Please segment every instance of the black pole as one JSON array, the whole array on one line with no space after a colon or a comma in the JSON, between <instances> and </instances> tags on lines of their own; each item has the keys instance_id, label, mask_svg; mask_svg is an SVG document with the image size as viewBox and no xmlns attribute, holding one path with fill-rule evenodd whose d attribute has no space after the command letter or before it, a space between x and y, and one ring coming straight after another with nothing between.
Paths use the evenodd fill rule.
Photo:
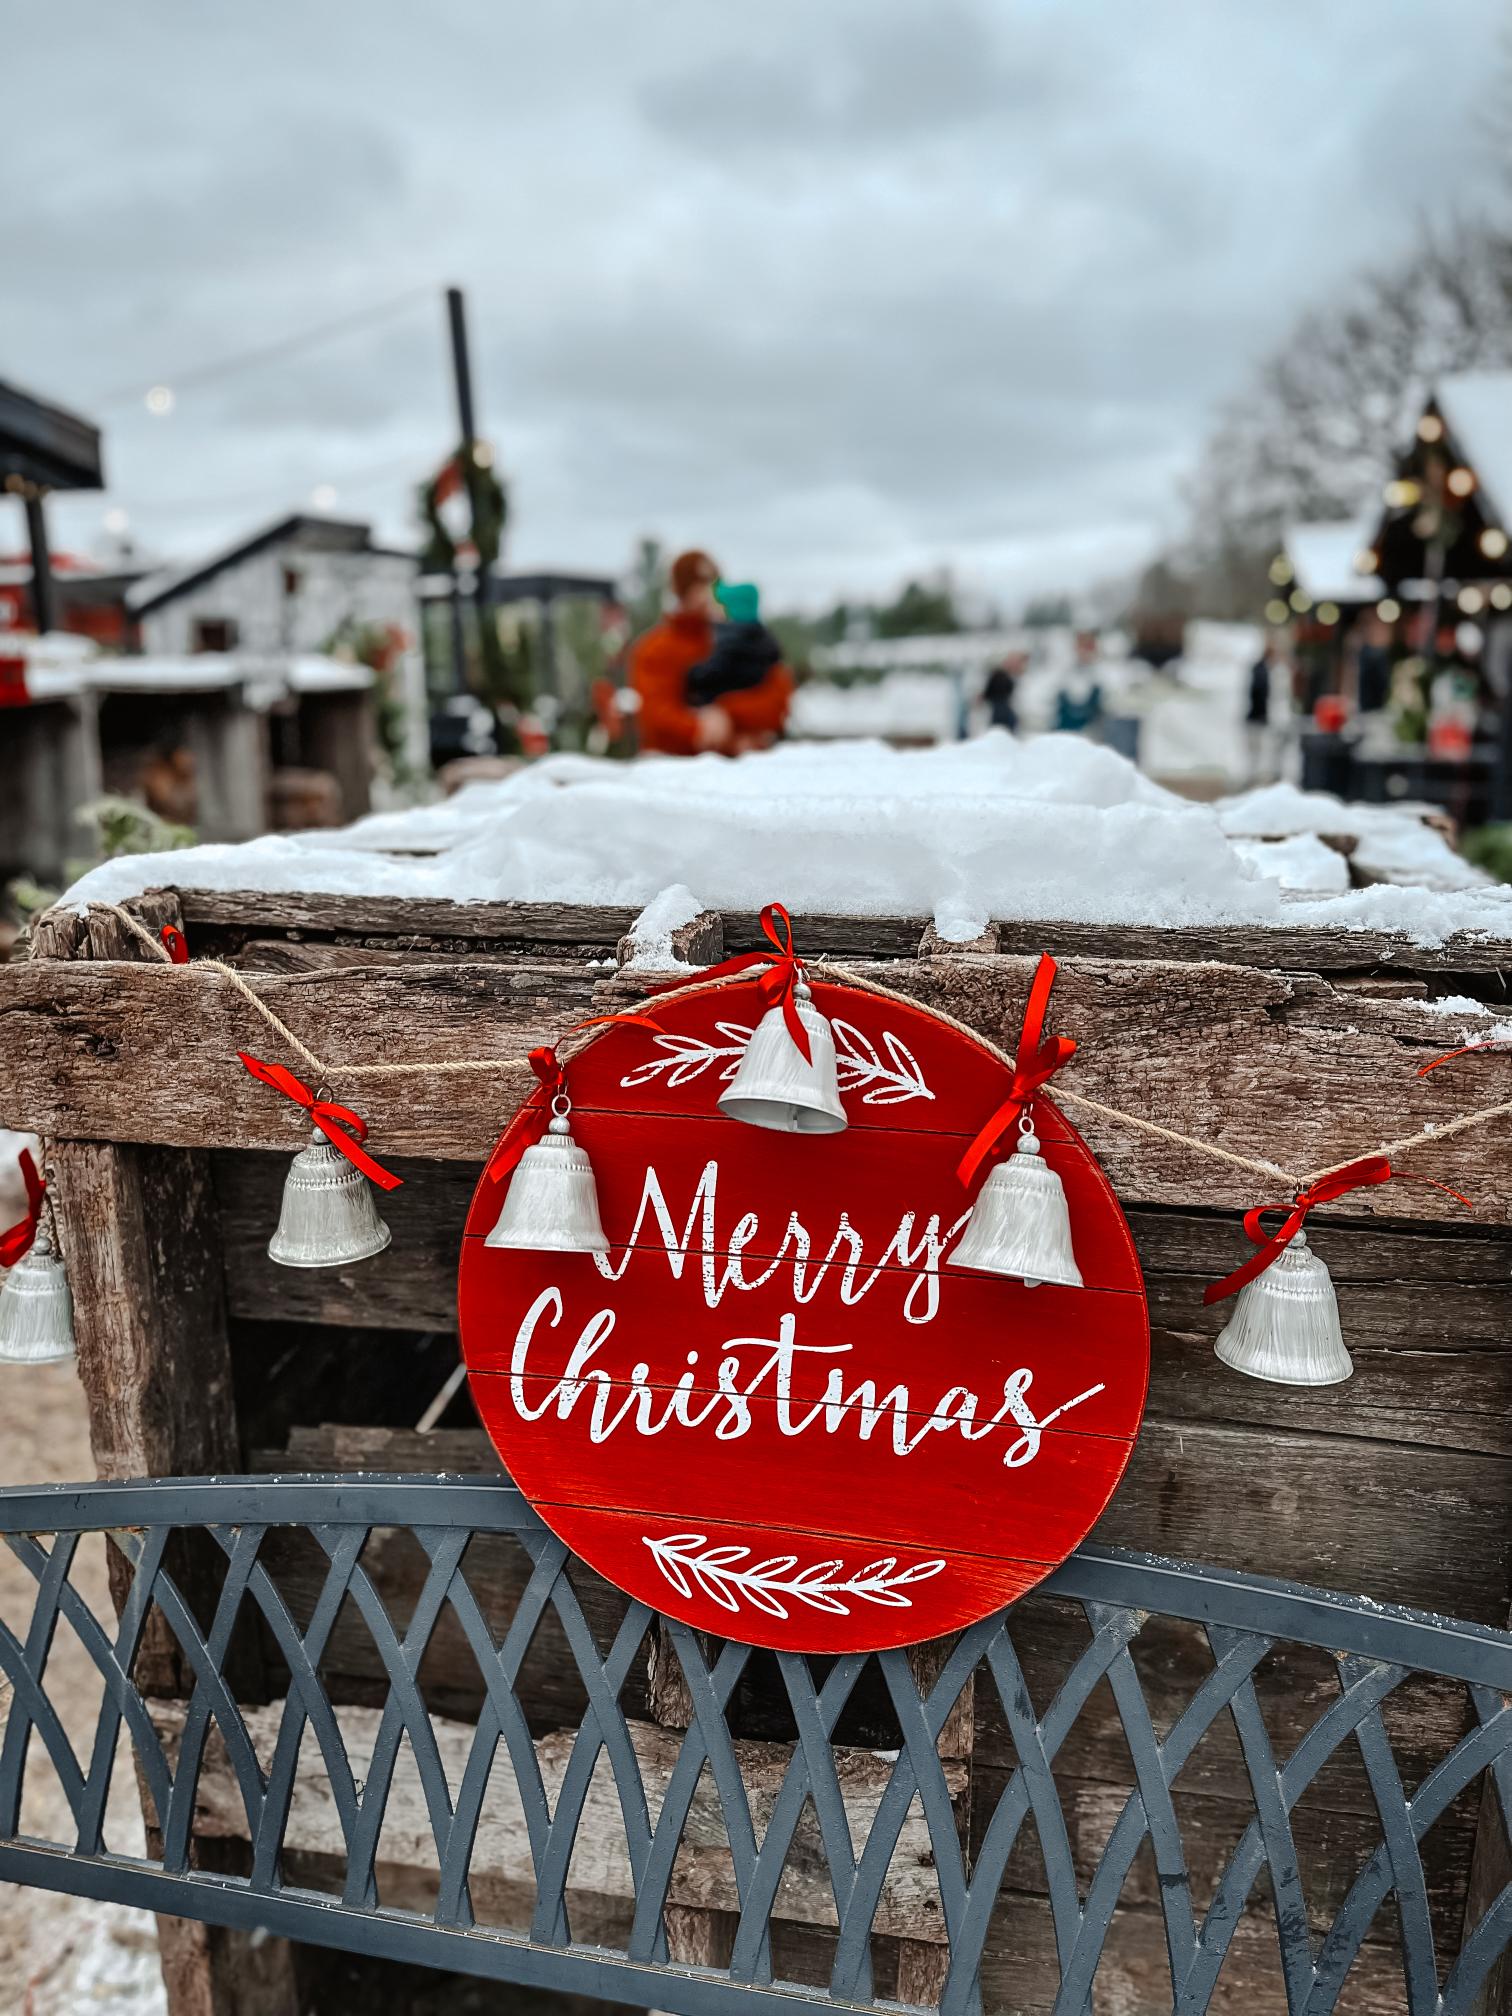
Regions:
<instances>
[{"instance_id":1,"label":"black pole","mask_svg":"<svg viewBox=\"0 0 1512 2016\"><path fill-rule=\"evenodd\" d=\"M478 535L478 499L477 430L464 300L461 288L449 287L446 296L458 417L461 434L461 465L472 521L473 543L478 555L473 591L481 666L486 670L492 662L488 627L492 619L492 581L490 568L484 557ZM466 689L465 666L459 657L456 674L458 692ZM454 637L459 633L460 625L454 626Z\"/></svg>"},{"instance_id":2,"label":"black pole","mask_svg":"<svg viewBox=\"0 0 1512 2016\"><path fill-rule=\"evenodd\" d=\"M57 607L46 526L43 493L28 487L25 497L25 510L28 529L32 570L32 614L37 631L44 634L56 628Z\"/></svg>"},{"instance_id":3,"label":"black pole","mask_svg":"<svg viewBox=\"0 0 1512 2016\"><path fill-rule=\"evenodd\" d=\"M451 286L446 293L457 405L464 453L470 450L476 438L473 396L463 293L461 289Z\"/></svg>"}]
</instances>

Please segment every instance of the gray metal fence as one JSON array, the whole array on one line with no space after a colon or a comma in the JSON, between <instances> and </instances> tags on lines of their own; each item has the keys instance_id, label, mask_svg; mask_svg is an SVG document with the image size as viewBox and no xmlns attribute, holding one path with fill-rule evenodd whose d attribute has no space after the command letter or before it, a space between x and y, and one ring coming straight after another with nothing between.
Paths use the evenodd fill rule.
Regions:
<instances>
[{"instance_id":1,"label":"gray metal fence","mask_svg":"<svg viewBox=\"0 0 1512 2016\"><path fill-rule=\"evenodd\" d=\"M1422 1850L1426 1832L1483 1777L1508 1821L1512 1638L1503 1633L1269 1581L1087 1547L1046 1586L1085 1619L1079 1647L1047 1699L1033 1700L1023 1661L1026 1611L1000 1613L963 1634L922 1685L907 1653L774 1662L795 1738L757 1816L730 1710L754 1654L625 1604L613 1630L590 1628L573 1559L505 1482L344 1476L109 1484L0 1492L0 1534L36 1583L31 1612L0 1623L9 1712L0 1746L0 1878L396 1958L682 2012L791 2008L795 2001L874 2007L874 1929L902 1840L925 1840L942 1956L939 2008L965 2016L982 2006L983 1950L1011 1857L1035 1839L1059 1976L1056 2011L1090 2010L1109 1928L1137 1857L1153 1855L1172 2009L1207 2009L1246 1907L1267 1879L1288 2011L1332 2010L1374 1922L1395 1914L1405 2007L1417 2016L1469 2011L1512 1930L1512 1885L1493 1892L1447 1943L1435 1924ZM1351 1746L1367 1780L1379 1832L1326 1923L1305 1886L1292 1816L1322 1769ZM1095 1691L1108 1689L1123 1727L1131 1781L1092 1870L1076 1865L1055 1764ZM1221 1718L1229 1718L1247 1768L1253 1808L1199 1905L1178 1810L1181 1773ZM696 1800L717 1802L734 1924L727 1966L673 1960L667 1928L678 1857ZM1016 1759L981 1826L965 1841L938 1739L967 1681L990 1690ZM786 1979L773 1938L785 1873L806 1827L825 1863L827 1987ZM623 1925L613 1937L574 1928L572 1868L595 1784L612 1805L625 1869ZM689 1721L652 1788L622 1699L653 1638L680 1664ZM1406 1785L1385 1707L1414 1674L1436 1676L1463 1697L1459 1733ZM524 1922L501 1926L474 1902L490 1869L474 1853L503 1772L518 1807L529 1888ZM430 1901L384 1901L384 1824L405 1745L432 1854ZM898 1733L860 1832L836 1733L865 1668ZM1294 1647L1323 1648L1331 1676L1301 1737L1277 1755L1257 1688L1267 1661ZM475 1661L478 1709L462 1750L444 1759L421 1668L443 1617ZM519 1682L533 1640L550 1621L582 1707L549 1772ZM1197 1626L1208 1649L1180 1707L1156 1718L1135 1655L1142 1633L1163 1617ZM369 1707L361 1756L322 1672L338 1617L360 1617L385 1680ZM60 1625L77 1637L99 1677L98 1716L85 1741L65 1727L47 1687ZM341 1851L324 1888L289 1867L290 1819L314 1771ZM133 1751L153 1826L146 1858L110 1851L106 1799L124 1737ZM212 1758L246 1858L242 1876L197 1868L191 1848ZM118 1552L119 1623L102 1625L74 1585L82 1538L107 1532ZM55 1775L71 1817L68 1839L36 1839L21 1831L27 1759ZM397 1615L366 1559L376 1534L410 1534L424 1562ZM234 1650L250 1619L284 1690L256 1708L233 1693ZM522 1552L508 1615L480 1596L469 1553L480 1537ZM178 1661L183 1693L172 1705L144 1696L141 1668L151 1648ZM296 1602L283 1585L291 1535L319 1563Z\"/></svg>"}]
</instances>

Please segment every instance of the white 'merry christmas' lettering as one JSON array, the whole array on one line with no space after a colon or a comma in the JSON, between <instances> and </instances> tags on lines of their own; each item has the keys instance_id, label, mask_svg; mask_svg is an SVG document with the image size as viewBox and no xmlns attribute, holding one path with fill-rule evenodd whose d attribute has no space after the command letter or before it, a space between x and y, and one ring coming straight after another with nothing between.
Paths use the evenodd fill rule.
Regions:
<instances>
[{"instance_id":1,"label":"white 'merry christmas' lettering","mask_svg":"<svg viewBox=\"0 0 1512 2016\"><path fill-rule=\"evenodd\" d=\"M589 1438L602 1444L627 1422L638 1435L653 1437L673 1426L696 1430L712 1423L717 1440L739 1440L752 1431L755 1418L750 1401L762 1392L770 1396L778 1433L795 1438L817 1427L828 1436L854 1426L862 1442L869 1442L880 1423L888 1419L892 1453L905 1458L931 1434L957 1429L967 1443L977 1443L1008 1422L1019 1430L1002 1458L1005 1467L1023 1467L1039 1454L1043 1429L1105 1389L1101 1382L1039 1417L1029 1404L1032 1369L1020 1367L1003 1380L1001 1405L979 1421L980 1397L966 1386L952 1386L925 1415L914 1412L909 1386L900 1382L879 1396L876 1381L864 1377L847 1393L843 1367L829 1369L821 1397L795 1411L792 1376L798 1358L839 1357L852 1351L851 1344L803 1345L796 1339L796 1316L782 1316L777 1337L736 1336L724 1341L714 1392L695 1396L699 1352L689 1351L686 1369L671 1388L652 1385L649 1364L638 1362L624 1379L591 1362L615 1329L615 1312L601 1308L584 1326L570 1352L565 1370L536 1401L527 1393L528 1358L542 1317L555 1330L564 1314L561 1291L553 1286L539 1293L520 1325L511 1354L511 1402L522 1419L538 1421L554 1409L558 1421L568 1422L588 1392Z\"/></svg>"},{"instance_id":2,"label":"white 'merry christmas' lettering","mask_svg":"<svg viewBox=\"0 0 1512 2016\"><path fill-rule=\"evenodd\" d=\"M698 1250L705 1306L716 1308L727 1290L748 1291L760 1288L784 1267L792 1267L792 1296L801 1305L812 1301L841 1255L846 1255L839 1276L839 1296L846 1307L859 1303L891 1265L916 1271L889 1277L907 1283L903 1307L906 1320L920 1325L932 1321L939 1309L939 1263L945 1247L967 1214L942 1227L939 1213L931 1214L916 1239L916 1212L904 1212L877 1262L865 1269L864 1241L842 1208L831 1243L817 1265L810 1266L814 1240L795 1210L790 1213L774 1257L755 1276L745 1274L744 1253L759 1233L759 1215L749 1211L739 1218L725 1243L719 1241L716 1217L719 1165L712 1157L702 1169L680 1233L654 1166L647 1166L637 1216L625 1250L620 1257L596 1256L597 1269L608 1280L619 1281L637 1251L648 1214L653 1217L673 1279L681 1281L689 1252Z\"/></svg>"}]
</instances>

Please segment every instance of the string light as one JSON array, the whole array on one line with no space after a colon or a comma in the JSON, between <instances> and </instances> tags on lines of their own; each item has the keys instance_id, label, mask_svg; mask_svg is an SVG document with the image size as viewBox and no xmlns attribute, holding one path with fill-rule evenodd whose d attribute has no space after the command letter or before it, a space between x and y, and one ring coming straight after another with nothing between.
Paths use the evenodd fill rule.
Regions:
<instances>
[{"instance_id":1,"label":"string light","mask_svg":"<svg viewBox=\"0 0 1512 2016\"><path fill-rule=\"evenodd\" d=\"M1446 480L1446 486L1452 495L1458 498L1467 498L1476 488L1476 479L1474 474L1468 467L1460 466L1450 470Z\"/></svg>"},{"instance_id":2,"label":"string light","mask_svg":"<svg viewBox=\"0 0 1512 2016\"><path fill-rule=\"evenodd\" d=\"M1467 615L1475 615L1485 607L1485 597L1480 589L1474 586L1466 586L1460 592L1458 598L1458 608Z\"/></svg>"},{"instance_id":3,"label":"string light","mask_svg":"<svg viewBox=\"0 0 1512 2016\"><path fill-rule=\"evenodd\" d=\"M164 417L173 411L175 403L175 396L172 388L164 384L158 384L150 388L145 395L145 404L149 412L157 417Z\"/></svg>"},{"instance_id":4,"label":"string light","mask_svg":"<svg viewBox=\"0 0 1512 2016\"><path fill-rule=\"evenodd\" d=\"M1294 590L1290 598L1290 606L1298 615L1308 613L1312 607L1312 600L1301 588Z\"/></svg>"},{"instance_id":5,"label":"string light","mask_svg":"<svg viewBox=\"0 0 1512 2016\"><path fill-rule=\"evenodd\" d=\"M1285 555L1280 555L1272 561L1269 570L1269 579L1275 586L1284 587L1293 580L1293 570Z\"/></svg>"},{"instance_id":6,"label":"string light","mask_svg":"<svg viewBox=\"0 0 1512 2016\"><path fill-rule=\"evenodd\" d=\"M1425 414L1417 423L1417 434L1419 439L1427 443L1437 442L1442 439L1445 431L1443 420L1433 414Z\"/></svg>"},{"instance_id":7,"label":"string light","mask_svg":"<svg viewBox=\"0 0 1512 2016\"><path fill-rule=\"evenodd\" d=\"M1421 485L1413 479L1394 479L1384 486L1383 496L1386 504L1392 508L1409 508L1420 500L1422 493Z\"/></svg>"},{"instance_id":8,"label":"string light","mask_svg":"<svg viewBox=\"0 0 1512 2016\"><path fill-rule=\"evenodd\" d=\"M475 440L472 446L472 458L475 466L486 470L492 468L494 461L494 450L492 444L485 440Z\"/></svg>"},{"instance_id":9,"label":"string light","mask_svg":"<svg viewBox=\"0 0 1512 2016\"><path fill-rule=\"evenodd\" d=\"M1379 556L1375 548L1367 547L1357 552L1354 562L1355 570L1362 575L1372 575L1379 565Z\"/></svg>"},{"instance_id":10,"label":"string light","mask_svg":"<svg viewBox=\"0 0 1512 2016\"><path fill-rule=\"evenodd\" d=\"M1271 624L1277 626L1285 624L1290 613L1286 602L1279 599L1272 599L1266 604L1265 611L1266 620Z\"/></svg>"},{"instance_id":11,"label":"string light","mask_svg":"<svg viewBox=\"0 0 1512 2016\"><path fill-rule=\"evenodd\" d=\"M1509 541L1507 533L1499 527L1487 527L1480 535L1478 543L1481 551L1488 559L1501 559L1508 551Z\"/></svg>"},{"instance_id":12,"label":"string light","mask_svg":"<svg viewBox=\"0 0 1512 2016\"><path fill-rule=\"evenodd\" d=\"M1400 618L1402 612L1400 603L1393 597L1385 597L1376 606L1376 613L1382 621L1389 624L1394 623Z\"/></svg>"},{"instance_id":13,"label":"string light","mask_svg":"<svg viewBox=\"0 0 1512 2016\"><path fill-rule=\"evenodd\" d=\"M1317 612L1318 619L1322 624L1331 625L1337 623L1340 615L1338 604L1326 601L1319 605Z\"/></svg>"},{"instance_id":14,"label":"string light","mask_svg":"<svg viewBox=\"0 0 1512 2016\"><path fill-rule=\"evenodd\" d=\"M1494 608L1504 611L1512 607L1512 586L1504 582L1495 584L1490 591L1490 602Z\"/></svg>"}]
</instances>

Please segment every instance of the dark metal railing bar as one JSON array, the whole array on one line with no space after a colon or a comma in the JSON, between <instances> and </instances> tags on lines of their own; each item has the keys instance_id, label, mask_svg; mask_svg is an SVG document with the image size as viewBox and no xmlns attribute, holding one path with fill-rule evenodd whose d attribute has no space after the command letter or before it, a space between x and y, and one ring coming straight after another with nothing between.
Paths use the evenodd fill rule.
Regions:
<instances>
[{"instance_id":1,"label":"dark metal railing bar","mask_svg":"<svg viewBox=\"0 0 1512 2016\"><path fill-rule=\"evenodd\" d=\"M1384 1840L1366 1861L1339 1910L1319 1956L1317 1979L1307 2016L1326 2016L1332 2009L1367 1931L1394 1881L1392 1859ZM1424 1777L1404 1815L1415 1842L1441 1817L1447 1806L1497 1758L1506 1756L1512 1746L1512 1706L1489 1722L1474 1729Z\"/></svg>"},{"instance_id":2,"label":"dark metal railing bar","mask_svg":"<svg viewBox=\"0 0 1512 2016\"><path fill-rule=\"evenodd\" d=\"M44 1685L45 1671L55 1634L61 1594L76 1551L78 1535L58 1535L55 1539L34 1598L32 1618L25 1645L0 1621L0 1665L13 1689L0 1756L0 1837L16 1834L19 1824L31 1728L38 1730L58 1777L77 1829L85 1775ZM20 1550L14 1538L7 1535L6 1545L20 1559Z\"/></svg>"},{"instance_id":3,"label":"dark metal railing bar","mask_svg":"<svg viewBox=\"0 0 1512 2016\"><path fill-rule=\"evenodd\" d=\"M1055 2006L1057 2010L1079 2011L1089 1996L1112 1916L1135 1858L1148 1832L1148 1821L1136 1765L1136 1784L1111 1831L1088 1890L1080 1933ZM1219 1713L1223 1711L1269 1649L1269 1641L1257 1634L1235 1644L1218 1660L1184 1708L1161 1745L1161 1771L1173 1784ZM1089 1616L1100 1620L1104 1613L1101 1605L1088 1605ZM1173 2003L1178 1997L1182 1976L1172 1977ZM1195 1965L1201 1949L1194 1939L1190 1964ZM1110 1672L1128 1655L1126 1651L1110 1662Z\"/></svg>"},{"instance_id":4,"label":"dark metal railing bar","mask_svg":"<svg viewBox=\"0 0 1512 2016\"><path fill-rule=\"evenodd\" d=\"M368 1528L315 1529L314 1535L327 1557L326 1573L306 1630L301 1634L281 1595L260 1560L248 1588L290 1672L291 1692L286 1698L269 1770L261 1823L253 1843L252 1884L257 1887L275 1887L280 1880L280 1860L305 1728L313 1728L320 1750L348 1857L357 1816L356 1784L342 1733L317 1669L345 1597L351 1571L366 1541ZM232 1529L211 1528L221 1547L230 1548Z\"/></svg>"},{"instance_id":5,"label":"dark metal railing bar","mask_svg":"<svg viewBox=\"0 0 1512 2016\"><path fill-rule=\"evenodd\" d=\"M568 1554L564 1544L552 1537L527 1553L532 1569L502 1643L496 1648L465 1574L465 1557L448 1595L478 1664L485 1691L485 1703L455 1801L451 1838L442 1864L436 1914L438 1924L463 1925L472 1921L467 1875L499 1737L505 1741L523 1813L537 1886L550 1835L551 1820L543 1777L525 1716L513 1689Z\"/></svg>"},{"instance_id":6,"label":"dark metal railing bar","mask_svg":"<svg viewBox=\"0 0 1512 2016\"><path fill-rule=\"evenodd\" d=\"M734 1751L734 1741L723 1711L728 1692L721 1699L698 1644L698 1634L682 1623L667 1620L665 1627L674 1645L689 1693L702 1761L707 1761L719 1799L731 1856L741 1919L745 1916L759 1854L747 1788ZM753 1975L770 1975L770 1924L762 1918L757 1956L750 1962ZM725 1653L716 1662L716 1673L724 1674ZM683 1741L687 1752L691 1728Z\"/></svg>"},{"instance_id":7,"label":"dark metal railing bar","mask_svg":"<svg viewBox=\"0 0 1512 2016\"><path fill-rule=\"evenodd\" d=\"M146 1706L132 1679L131 1666L147 1612L145 1600L134 1581L112 1642L73 1585L66 1578L59 1587L59 1611L78 1637L105 1683L94 1740L75 1815L78 1827L74 1853L86 1856L102 1852L103 1817L121 1719L125 1719L159 1822L171 1796L171 1777ZM12 1550L40 1583L49 1555L34 1537L17 1535ZM160 1561L169 1528L149 1535L146 1544L155 1564Z\"/></svg>"},{"instance_id":8,"label":"dark metal railing bar","mask_svg":"<svg viewBox=\"0 0 1512 2016\"><path fill-rule=\"evenodd\" d=\"M644 1604L631 1601L607 1656L600 1654L567 1573L566 1560L554 1580L550 1600L562 1624L589 1697L589 1705L575 1736L555 1806L547 1847L539 1868L537 1905L532 1922L532 1937L546 1944L565 1944L571 1935L565 1905L565 1887L580 1820L600 1751L608 1754L620 1807L633 1886L638 1893L651 1848L651 1824L643 1780L619 1697L632 1662L651 1629L653 1612Z\"/></svg>"},{"instance_id":9,"label":"dark metal railing bar","mask_svg":"<svg viewBox=\"0 0 1512 2016\"><path fill-rule=\"evenodd\" d=\"M163 1867L173 1874L188 1866L203 1751L213 1711L237 1779L248 1824L249 1838L255 1840L260 1829L267 1785L243 1718L221 1673L249 1578L255 1566L264 1528L248 1526L239 1530L226 1569L208 1637L202 1637L188 1608L165 1569L159 1568L152 1593L194 1674L194 1686L183 1717L169 1809L161 1822Z\"/></svg>"},{"instance_id":10,"label":"dark metal railing bar","mask_svg":"<svg viewBox=\"0 0 1512 2016\"><path fill-rule=\"evenodd\" d=\"M772 1979L772 1956L766 1931L804 1807L812 1793L839 1928L843 1931L855 1896L856 1858L829 1737L867 1662L867 1655L853 1654L838 1657L816 1693L809 1660L793 1654L778 1654L779 1671L799 1735L768 1819L738 1922L730 1965L732 1977L766 1983ZM869 1945L868 1964L857 1993L870 1993Z\"/></svg>"},{"instance_id":11,"label":"dark metal railing bar","mask_svg":"<svg viewBox=\"0 0 1512 2016\"><path fill-rule=\"evenodd\" d=\"M1266 1857L1259 1816L1250 1820L1218 1882L1205 1917L1197 1955L1176 2000L1178 2016L1198 2016L1206 2010L1252 1888ZM1364 1665L1304 1737L1280 1771L1280 1793L1288 1812L1294 1809L1318 1773L1352 1733L1359 1719L1390 1693L1402 1676L1399 1668L1375 1663ZM1317 1976L1316 1962L1313 1977L1315 1991Z\"/></svg>"},{"instance_id":12,"label":"dark metal railing bar","mask_svg":"<svg viewBox=\"0 0 1512 2016\"><path fill-rule=\"evenodd\" d=\"M1300 2016L1314 1982L1314 1961L1309 1920L1299 1858L1274 1752L1256 1696L1253 1670L1230 1698L1229 1709L1246 1767L1272 1887L1281 1966L1289 2016ZM1233 1649L1242 1657L1256 1643L1251 1637L1216 1626L1209 1628L1208 1639L1217 1663ZM1206 1938L1210 1926L1205 1919L1201 1937ZM1268 1640L1258 1642L1269 1651Z\"/></svg>"},{"instance_id":13,"label":"dark metal railing bar","mask_svg":"<svg viewBox=\"0 0 1512 2016\"><path fill-rule=\"evenodd\" d=\"M999 1889L1026 1813L1031 1810L1030 1789L1020 1766L1002 1789L978 1850L958 1947L953 1947L951 1965L941 1999L941 2016L965 2016L975 1985L976 1970ZM1106 1610L1036 1727L1035 1743L1050 1767L1092 1693L1119 1652L1138 1632L1143 1620L1140 1612ZM1059 1945L1062 1923L1080 1940L1083 1910L1072 1872L1074 1917L1064 1903L1057 1925L1058 1958L1064 1976L1072 1956ZM1007 1630L990 1640L984 1656L1007 1717L1009 1710L998 1647ZM963 1968L956 1952L970 1960Z\"/></svg>"},{"instance_id":14,"label":"dark metal railing bar","mask_svg":"<svg viewBox=\"0 0 1512 2016\"><path fill-rule=\"evenodd\" d=\"M363 1785L358 1797L358 1815L351 1839L343 1902L372 1909L377 1903L375 1860L401 1737L408 1733L440 1864L452 1819L452 1802L433 1727L415 1678L469 1535L464 1530L435 1531L415 1528L415 1537L426 1551L430 1563L407 1628L401 1640L359 1557L350 1572L349 1591L383 1661L390 1682Z\"/></svg>"},{"instance_id":15,"label":"dark metal railing bar","mask_svg":"<svg viewBox=\"0 0 1512 2016\"><path fill-rule=\"evenodd\" d=\"M880 1654L880 1668L903 1742L858 1862L850 1910L842 1926L832 1967L830 1993L843 1998L858 1996L869 1960L869 1929L914 1795L919 1796L936 1861L935 1871L948 1943L955 1945L967 1901L964 1859L936 1744L968 1674L978 1664L995 1636L1006 1628L1001 1612L965 1630L925 1700L921 1700L903 1652Z\"/></svg>"},{"instance_id":16,"label":"dark metal railing bar","mask_svg":"<svg viewBox=\"0 0 1512 2016\"><path fill-rule=\"evenodd\" d=\"M666 1952L664 1914L672 1872L707 1754L697 1714L686 1730L662 1800L638 1892L627 1951L631 1960L648 1961ZM751 1648L731 1641L723 1642L712 1674L705 1673L722 1727L728 1700L748 1665ZM731 1975L739 1976L738 1962L732 1958ZM740 1934L737 1930L736 1945L738 1954Z\"/></svg>"},{"instance_id":17,"label":"dark metal railing bar","mask_svg":"<svg viewBox=\"0 0 1512 2016\"><path fill-rule=\"evenodd\" d=\"M1438 1969L1426 1880L1411 1821L1411 1809L1378 1707L1356 1726L1355 1737L1380 1822L1401 1929L1404 1980L1411 2016L1436 2016L1438 2000Z\"/></svg>"}]
</instances>

